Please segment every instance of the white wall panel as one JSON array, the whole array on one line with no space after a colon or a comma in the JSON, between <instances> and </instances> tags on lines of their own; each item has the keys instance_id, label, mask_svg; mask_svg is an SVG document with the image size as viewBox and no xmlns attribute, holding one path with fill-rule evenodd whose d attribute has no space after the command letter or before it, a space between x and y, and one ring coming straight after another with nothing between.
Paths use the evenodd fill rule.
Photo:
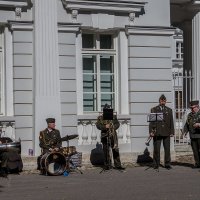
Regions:
<instances>
[{"instance_id":1,"label":"white wall panel","mask_svg":"<svg viewBox=\"0 0 200 200\"><path fill-rule=\"evenodd\" d=\"M59 32L58 35L58 43L61 44L59 43L66 44L70 44L73 45L71 44L75 45L76 37L77 36L73 33L67 33Z\"/></svg>"},{"instance_id":2,"label":"white wall panel","mask_svg":"<svg viewBox=\"0 0 200 200\"><path fill-rule=\"evenodd\" d=\"M60 73L60 77L61 81L63 79L74 79L75 81L76 77L76 72L74 68L70 69L72 68L60 68L59 73Z\"/></svg>"},{"instance_id":3,"label":"white wall panel","mask_svg":"<svg viewBox=\"0 0 200 200\"><path fill-rule=\"evenodd\" d=\"M76 92L61 92L61 103L66 102L67 103L76 102L77 100Z\"/></svg>"},{"instance_id":4,"label":"white wall panel","mask_svg":"<svg viewBox=\"0 0 200 200\"><path fill-rule=\"evenodd\" d=\"M13 34L13 41L16 42L32 42L33 40L33 35L32 31L14 31Z\"/></svg>"},{"instance_id":5,"label":"white wall panel","mask_svg":"<svg viewBox=\"0 0 200 200\"><path fill-rule=\"evenodd\" d=\"M28 90L32 90L33 86L33 83L31 79L14 79L14 90L18 90L22 91L25 90L23 91Z\"/></svg>"},{"instance_id":6,"label":"white wall panel","mask_svg":"<svg viewBox=\"0 0 200 200\"><path fill-rule=\"evenodd\" d=\"M33 74L32 67L15 67L13 68L14 70L13 74L14 78L25 78L23 79L31 78L29 79L33 78Z\"/></svg>"},{"instance_id":7,"label":"white wall panel","mask_svg":"<svg viewBox=\"0 0 200 200\"><path fill-rule=\"evenodd\" d=\"M59 55L63 55L61 56L66 55L71 56L75 56L75 46L73 45L67 45L59 44Z\"/></svg>"},{"instance_id":8,"label":"white wall panel","mask_svg":"<svg viewBox=\"0 0 200 200\"><path fill-rule=\"evenodd\" d=\"M156 36L140 35L138 35L134 37L130 37L129 42L129 46L138 46L151 47L155 46L156 47L170 47L170 43L171 41L170 37Z\"/></svg>"},{"instance_id":9,"label":"white wall panel","mask_svg":"<svg viewBox=\"0 0 200 200\"><path fill-rule=\"evenodd\" d=\"M76 66L76 61L75 56L59 56L59 66L62 67L71 68L75 68Z\"/></svg>"},{"instance_id":10,"label":"white wall panel","mask_svg":"<svg viewBox=\"0 0 200 200\"><path fill-rule=\"evenodd\" d=\"M33 109L32 104L15 104L14 111L15 115L20 116L18 115L23 115L23 116L27 115L32 116L33 112Z\"/></svg>"},{"instance_id":11,"label":"white wall panel","mask_svg":"<svg viewBox=\"0 0 200 200\"><path fill-rule=\"evenodd\" d=\"M151 68L149 69L154 68L166 68L171 69L172 67L172 63L171 59L167 58L142 58L144 57L138 58L139 57L135 58L129 58L129 67L132 68Z\"/></svg>"},{"instance_id":12,"label":"white wall panel","mask_svg":"<svg viewBox=\"0 0 200 200\"><path fill-rule=\"evenodd\" d=\"M162 93L166 91L172 91L172 81L163 81L159 80L161 81L145 81L147 82L141 81L131 81L130 84L130 91L148 91L146 92L153 91L160 91Z\"/></svg>"},{"instance_id":13,"label":"white wall panel","mask_svg":"<svg viewBox=\"0 0 200 200\"><path fill-rule=\"evenodd\" d=\"M62 102L61 107L62 116L64 114L73 115L77 113L77 104L71 103L65 103L63 104Z\"/></svg>"},{"instance_id":14,"label":"white wall panel","mask_svg":"<svg viewBox=\"0 0 200 200\"><path fill-rule=\"evenodd\" d=\"M33 103L33 95L32 91L15 91L14 94L14 102L17 103Z\"/></svg>"},{"instance_id":15,"label":"white wall panel","mask_svg":"<svg viewBox=\"0 0 200 200\"><path fill-rule=\"evenodd\" d=\"M68 92L72 91L76 91L76 81L72 80L62 80L60 81L61 83L61 91L63 92L64 91L68 91Z\"/></svg>"},{"instance_id":16,"label":"white wall panel","mask_svg":"<svg viewBox=\"0 0 200 200\"><path fill-rule=\"evenodd\" d=\"M33 52L33 50L32 43L28 43L22 42L24 43L14 43L13 46L13 53L16 54L32 54Z\"/></svg>"},{"instance_id":17,"label":"white wall panel","mask_svg":"<svg viewBox=\"0 0 200 200\"><path fill-rule=\"evenodd\" d=\"M15 55L13 56L14 58L14 66L32 66L33 64L33 56L31 55Z\"/></svg>"},{"instance_id":18,"label":"white wall panel","mask_svg":"<svg viewBox=\"0 0 200 200\"><path fill-rule=\"evenodd\" d=\"M129 56L132 57L152 57L159 58L157 57L170 58L171 56L171 50L170 48L166 48L150 47L146 48L148 47L131 47L130 49Z\"/></svg>"},{"instance_id":19,"label":"white wall panel","mask_svg":"<svg viewBox=\"0 0 200 200\"><path fill-rule=\"evenodd\" d=\"M171 80L172 78L172 71L168 69L131 69L129 70L130 74L130 79L133 80L145 80L143 81L148 80Z\"/></svg>"}]
</instances>

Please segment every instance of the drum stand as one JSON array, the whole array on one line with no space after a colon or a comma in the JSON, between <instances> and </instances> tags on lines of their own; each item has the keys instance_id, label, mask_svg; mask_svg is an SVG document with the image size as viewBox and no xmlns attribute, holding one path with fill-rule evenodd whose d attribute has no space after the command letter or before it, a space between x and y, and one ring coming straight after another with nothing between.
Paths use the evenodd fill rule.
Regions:
<instances>
[{"instance_id":1,"label":"drum stand","mask_svg":"<svg viewBox=\"0 0 200 200\"><path fill-rule=\"evenodd\" d=\"M73 162L70 155L69 154L69 140L67 140L67 153L68 157L67 155L66 169L68 172L69 174L72 170L70 168L70 164L71 164L74 170L80 172L78 173L83 174L83 172L79 169L78 168Z\"/></svg>"}]
</instances>

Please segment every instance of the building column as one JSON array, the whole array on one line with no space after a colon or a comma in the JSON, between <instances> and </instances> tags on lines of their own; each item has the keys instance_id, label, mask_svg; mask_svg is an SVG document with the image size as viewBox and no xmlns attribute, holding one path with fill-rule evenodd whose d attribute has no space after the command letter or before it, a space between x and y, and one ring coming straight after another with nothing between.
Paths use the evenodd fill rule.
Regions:
<instances>
[{"instance_id":1,"label":"building column","mask_svg":"<svg viewBox=\"0 0 200 200\"><path fill-rule=\"evenodd\" d=\"M192 21L192 35L193 33L192 42L192 73L194 78L193 85L193 99L200 99L200 12L194 16L194 17Z\"/></svg>"},{"instance_id":2,"label":"building column","mask_svg":"<svg viewBox=\"0 0 200 200\"><path fill-rule=\"evenodd\" d=\"M35 53L34 68L34 92L35 100L34 98L35 106L34 110L35 112L34 120L35 144L35 153L36 155L40 154L39 141L39 131L46 127L46 123L45 119L49 117L56 118L56 124L58 129L62 128L61 127L61 115L60 94L59 71L58 43L58 38L57 15L57 0L35 0L34 5L34 38L35 44L34 49Z\"/></svg>"}]
</instances>

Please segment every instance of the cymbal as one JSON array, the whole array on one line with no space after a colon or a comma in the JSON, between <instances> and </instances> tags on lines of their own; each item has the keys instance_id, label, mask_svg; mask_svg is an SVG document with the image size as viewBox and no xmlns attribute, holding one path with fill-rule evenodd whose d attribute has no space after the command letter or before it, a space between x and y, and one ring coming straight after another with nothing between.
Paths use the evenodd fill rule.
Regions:
<instances>
[{"instance_id":1,"label":"cymbal","mask_svg":"<svg viewBox=\"0 0 200 200\"><path fill-rule=\"evenodd\" d=\"M66 141L71 140L79 136L77 135L79 134L74 134L72 135L67 135L61 138L61 141Z\"/></svg>"}]
</instances>

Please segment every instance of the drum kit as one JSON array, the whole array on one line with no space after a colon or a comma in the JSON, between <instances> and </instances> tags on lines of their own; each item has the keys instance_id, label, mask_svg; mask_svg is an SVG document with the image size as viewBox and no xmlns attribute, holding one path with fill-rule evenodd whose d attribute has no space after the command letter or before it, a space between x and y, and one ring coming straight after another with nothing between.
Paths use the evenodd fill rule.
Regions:
<instances>
[{"instance_id":1,"label":"drum kit","mask_svg":"<svg viewBox=\"0 0 200 200\"><path fill-rule=\"evenodd\" d=\"M21 151L21 143L20 139L19 141L13 141L11 138L7 137L0 137L0 152L7 151L17 151L20 155Z\"/></svg>"},{"instance_id":2,"label":"drum kit","mask_svg":"<svg viewBox=\"0 0 200 200\"><path fill-rule=\"evenodd\" d=\"M55 175L53 176L62 175L65 171L70 172L71 170L71 166L82 174L82 173L73 162L71 158L73 155L77 154L76 147L74 146L69 146L69 140L71 140L76 138L79 136L76 134L72 135L68 135L64 137L61 138L61 141L66 141L67 143L67 147L62 147L61 146L60 151L50 152L47 153L42 156L40 163L41 169L45 171L46 175Z\"/></svg>"}]
</instances>

